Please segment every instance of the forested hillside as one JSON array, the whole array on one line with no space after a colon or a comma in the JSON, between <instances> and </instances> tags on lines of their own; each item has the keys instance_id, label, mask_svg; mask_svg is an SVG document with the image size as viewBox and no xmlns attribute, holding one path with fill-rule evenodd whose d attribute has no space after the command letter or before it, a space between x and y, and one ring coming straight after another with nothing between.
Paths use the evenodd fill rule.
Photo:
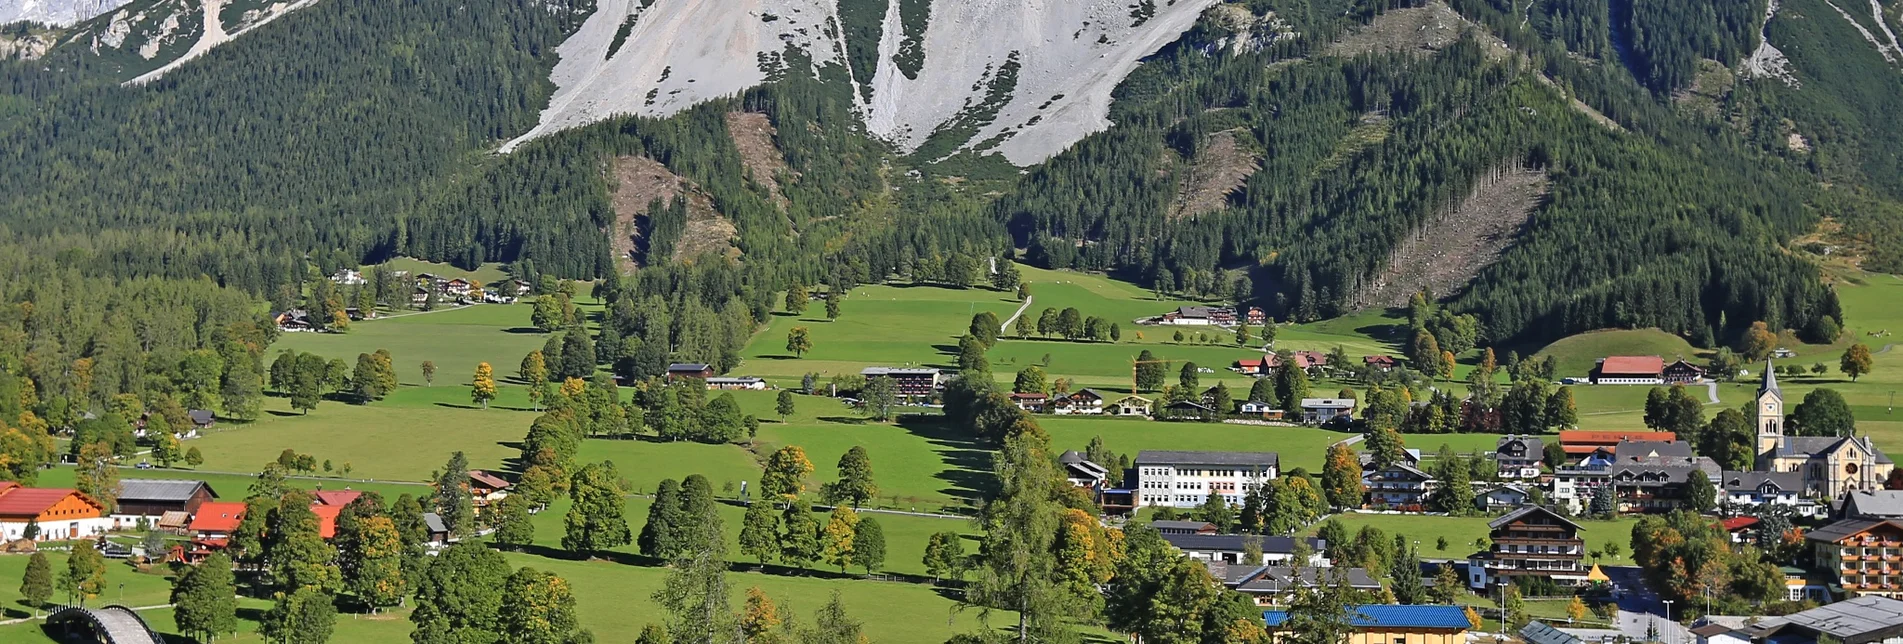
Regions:
<instances>
[{"instance_id":1,"label":"forested hillside","mask_svg":"<svg viewBox=\"0 0 1903 644\"><path fill-rule=\"evenodd\" d=\"M1553 0L1528 9L1506 0L1453 0L1451 9L1415 0L1254 0L1220 5L1125 79L1114 95L1111 128L1017 174L992 157L910 155L868 134L855 72L884 63L852 34L878 31L868 4L853 4L842 57L816 63L791 44L772 61L770 83L663 118L623 117L540 137L500 155L497 146L531 131L550 98L556 46L585 22L595 4L476 0L476 6L428 0L391 7L359 0L323 0L283 16L146 85L120 86L135 70L74 45L1 68L0 218L6 235L91 276L199 276L285 303L308 272L405 255L469 266L512 261L517 274L593 278L638 264L668 276L636 279L644 293L675 301L708 288L754 306L791 283L858 283L939 270L949 259L1022 251L1037 265L1107 271L1161 290L1227 299L1237 290L1283 319L1312 320L1349 312L1401 245L1474 197L1483 178L1504 171L1540 174L1542 196L1498 256L1461 269L1472 283L1439 295L1484 320L1487 342L1530 342L1607 326L1660 326L1707 345L1726 341L1754 320L1827 336L1841 314L1815 268L1784 246L1831 216L1867 247L1872 267L1898 264L1897 185L1894 102L1903 88L1885 49L1826 46L1862 36L1822 0L1787 1L1765 26L1765 2L1628 3L1617 0ZM616 159L652 159L703 196L732 238L692 240L731 256L679 259L696 267L678 276L668 266L685 233L679 203L614 204ZM1329 46L1393 10L1453 12L1452 37L1389 44L1379 29L1350 55ZM1758 52L1761 30L1788 53L1796 81L1741 74L1718 90L1701 79ZM765 115L771 136L741 146L727 115L736 111ZM919 34L925 4L900 3L902 34ZM1716 116L1682 107L1686 94L1718 96ZM901 73L921 64L900 55Z\"/></svg>"}]
</instances>

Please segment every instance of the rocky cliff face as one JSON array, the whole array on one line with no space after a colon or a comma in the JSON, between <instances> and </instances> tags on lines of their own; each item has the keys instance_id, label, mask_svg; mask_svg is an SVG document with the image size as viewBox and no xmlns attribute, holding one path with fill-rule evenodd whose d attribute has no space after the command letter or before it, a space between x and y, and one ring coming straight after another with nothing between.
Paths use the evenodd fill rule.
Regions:
<instances>
[{"instance_id":1,"label":"rocky cliff face","mask_svg":"<svg viewBox=\"0 0 1903 644\"><path fill-rule=\"evenodd\" d=\"M125 4L127 0L0 0L0 24L27 21L59 26L74 24L106 12Z\"/></svg>"},{"instance_id":2,"label":"rocky cliff face","mask_svg":"<svg viewBox=\"0 0 1903 644\"><path fill-rule=\"evenodd\" d=\"M505 151L533 138L618 115L669 116L704 100L730 95L786 72L849 78L869 132L907 151L938 159L961 150L1000 155L1017 165L1032 165L1057 153L1087 134L1108 128L1111 92L1145 57L1181 36L1215 0L601 0L594 15L559 50L561 61L552 75L559 88L537 128L505 146Z\"/></svg>"}]
</instances>

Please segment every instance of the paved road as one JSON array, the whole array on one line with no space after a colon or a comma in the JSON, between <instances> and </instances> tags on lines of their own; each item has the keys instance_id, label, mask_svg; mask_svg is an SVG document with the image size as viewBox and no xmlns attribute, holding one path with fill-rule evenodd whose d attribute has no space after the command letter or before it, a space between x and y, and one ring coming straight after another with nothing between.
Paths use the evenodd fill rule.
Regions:
<instances>
[{"instance_id":1,"label":"paved road","mask_svg":"<svg viewBox=\"0 0 1903 644\"><path fill-rule=\"evenodd\" d=\"M1720 404L1720 400L1718 394L1718 384L1715 380L1706 382L1708 390L1709 404L1714 405Z\"/></svg>"},{"instance_id":2,"label":"paved road","mask_svg":"<svg viewBox=\"0 0 1903 644\"><path fill-rule=\"evenodd\" d=\"M1034 299L1034 295L1027 295L1025 300L1012 315L1001 323L1000 334L1006 334L1010 332L1011 325L1022 315L1026 312L1031 305Z\"/></svg>"},{"instance_id":3,"label":"paved road","mask_svg":"<svg viewBox=\"0 0 1903 644\"><path fill-rule=\"evenodd\" d=\"M1669 621L1665 614L1667 606L1642 581L1639 568L1631 566L1603 566L1602 570L1621 588L1627 591L1619 600L1615 627L1634 640L1644 640L1649 628L1655 627L1659 635L1659 641L1665 644L1693 644L1697 638L1676 621ZM1677 604L1673 608L1683 608Z\"/></svg>"}]
</instances>

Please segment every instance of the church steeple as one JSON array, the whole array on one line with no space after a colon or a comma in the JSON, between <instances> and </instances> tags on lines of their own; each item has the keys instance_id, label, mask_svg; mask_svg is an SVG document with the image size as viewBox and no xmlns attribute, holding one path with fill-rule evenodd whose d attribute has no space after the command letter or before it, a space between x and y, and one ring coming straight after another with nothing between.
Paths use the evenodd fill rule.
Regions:
<instances>
[{"instance_id":1,"label":"church steeple","mask_svg":"<svg viewBox=\"0 0 1903 644\"><path fill-rule=\"evenodd\" d=\"M1771 453L1780 448L1784 441L1783 422L1782 395L1777 383L1774 366L1771 360L1767 358L1762 384L1756 395L1756 403L1754 407L1755 424L1757 428L1757 448L1760 455Z\"/></svg>"}]
</instances>

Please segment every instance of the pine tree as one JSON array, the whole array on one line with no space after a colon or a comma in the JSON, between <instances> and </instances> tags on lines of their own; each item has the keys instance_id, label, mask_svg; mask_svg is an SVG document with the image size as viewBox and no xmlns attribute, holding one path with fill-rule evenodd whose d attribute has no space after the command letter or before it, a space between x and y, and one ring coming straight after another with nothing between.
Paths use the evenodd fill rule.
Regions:
<instances>
[{"instance_id":1,"label":"pine tree","mask_svg":"<svg viewBox=\"0 0 1903 644\"><path fill-rule=\"evenodd\" d=\"M464 537L475 532L475 513L468 485L469 477L468 460L462 451L456 451L436 475L433 494L433 508L453 536Z\"/></svg>"},{"instance_id":2,"label":"pine tree","mask_svg":"<svg viewBox=\"0 0 1903 644\"><path fill-rule=\"evenodd\" d=\"M796 413L795 403L795 399L792 392L788 390L780 390L776 397L776 406L775 410L782 423L786 423L786 417Z\"/></svg>"},{"instance_id":3,"label":"pine tree","mask_svg":"<svg viewBox=\"0 0 1903 644\"><path fill-rule=\"evenodd\" d=\"M677 541L680 529L677 524L681 516L681 499L679 483L672 479L663 479L657 486L654 501L650 506L646 520L637 540L639 551L648 556L663 559L670 559L681 550L682 546Z\"/></svg>"},{"instance_id":4,"label":"pine tree","mask_svg":"<svg viewBox=\"0 0 1903 644\"><path fill-rule=\"evenodd\" d=\"M36 551L31 557L25 569L19 592L21 596L32 609L34 617L38 617L38 611L52 598L54 591L54 583L51 565L43 552Z\"/></svg>"}]
</instances>

